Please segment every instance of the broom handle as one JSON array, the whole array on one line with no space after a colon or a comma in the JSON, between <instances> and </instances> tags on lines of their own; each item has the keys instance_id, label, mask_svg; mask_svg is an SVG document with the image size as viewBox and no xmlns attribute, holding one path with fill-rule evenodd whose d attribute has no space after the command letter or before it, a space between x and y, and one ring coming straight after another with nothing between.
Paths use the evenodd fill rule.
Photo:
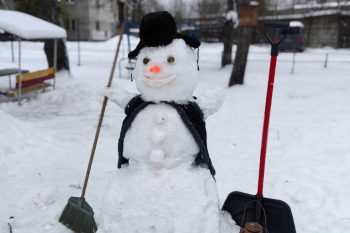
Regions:
<instances>
[{"instance_id":1,"label":"broom handle","mask_svg":"<svg viewBox=\"0 0 350 233\"><path fill-rule=\"evenodd\" d=\"M81 199L84 199L86 190L92 165L99 136L100 131L104 116L106 106L108 101L108 97L105 96L103 101L101 110L98 123L92 148L88 165L86 172L83 189L82 190ZM119 30L119 39L116 50L110 74L107 86L108 88L111 87L117 60L124 31L124 24L122 24Z\"/></svg>"}]
</instances>

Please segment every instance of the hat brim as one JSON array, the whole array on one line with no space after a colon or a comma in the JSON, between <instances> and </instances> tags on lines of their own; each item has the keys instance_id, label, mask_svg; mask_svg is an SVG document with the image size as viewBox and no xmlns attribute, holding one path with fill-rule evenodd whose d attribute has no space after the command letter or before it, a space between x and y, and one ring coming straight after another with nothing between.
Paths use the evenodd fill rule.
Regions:
<instances>
[{"instance_id":1,"label":"hat brim","mask_svg":"<svg viewBox=\"0 0 350 233\"><path fill-rule=\"evenodd\" d=\"M199 47L201 43L197 39L178 33L177 32L174 38L177 39L183 39L187 45L195 49ZM142 41L140 41L134 50L129 53L128 56L129 59L135 59L138 55L141 49L149 46L145 45Z\"/></svg>"},{"instance_id":2,"label":"hat brim","mask_svg":"<svg viewBox=\"0 0 350 233\"><path fill-rule=\"evenodd\" d=\"M176 33L175 38L179 39L183 39L187 45L188 45L193 48L195 48L195 49L199 47L201 43L200 42L200 41L196 39L180 33Z\"/></svg>"}]
</instances>

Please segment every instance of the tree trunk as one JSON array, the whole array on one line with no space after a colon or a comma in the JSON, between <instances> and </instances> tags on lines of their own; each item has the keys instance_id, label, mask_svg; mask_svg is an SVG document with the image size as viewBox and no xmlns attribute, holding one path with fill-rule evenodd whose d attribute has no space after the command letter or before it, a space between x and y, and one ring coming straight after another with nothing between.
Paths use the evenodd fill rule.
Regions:
<instances>
[{"instance_id":1,"label":"tree trunk","mask_svg":"<svg viewBox=\"0 0 350 233\"><path fill-rule=\"evenodd\" d=\"M59 39L58 41L57 39L57 68L56 66L57 71L64 69L66 70L70 70L69 62L66 45L64 40L63 39ZM46 55L49 67L53 67L54 65L54 41L52 40L45 40L44 46L44 50Z\"/></svg>"},{"instance_id":2,"label":"tree trunk","mask_svg":"<svg viewBox=\"0 0 350 233\"><path fill-rule=\"evenodd\" d=\"M238 31L237 40L237 48L234 63L233 70L230 78L229 85L230 86L238 84L242 85L244 82L244 77L247 60L249 49L250 44L251 44L253 32L253 27L243 27L239 26Z\"/></svg>"},{"instance_id":3,"label":"tree trunk","mask_svg":"<svg viewBox=\"0 0 350 233\"><path fill-rule=\"evenodd\" d=\"M66 40L60 39L58 40L57 41L57 65L56 70L58 71L64 69L69 71L70 69L68 55L65 41ZM56 0L49 0L51 1L46 1L46 7L48 7L48 11L47 20L59 26L62 26L63 24L62 16L59 2ZM49 67L53 67L54 63L53 59L54 51L54 41L52 40L45 40L44 49L47 59L49 66Z\"/></svg>"},{"instance_id":4,"label":"tree trunk","mask_svg":"<svg viewBox=\"0 0 350 233\"><path fill-rule=\"evenodd\" d=\"M223 41L224 49L222 53L221 67L224 67L225 65L232 64L232 54L233 34L233 21L229 19L224 24L223 29L223 33L222 37ZM227 10L230 11L234 10L233 0L227 0Z\"/></svg>"},{"instance_id":5,"label":"tree trunk","mask_svg":"<svg viewBox=\"0 0 350 233\"><path fill-rule=\"evenodd\" d=\"M225 65L232 64L232 55L233 33L233 22L231 21L226 21L223 28L223 39L224 49L222 53L221 67L224 67Z\"/></svg>"}]
</instances>

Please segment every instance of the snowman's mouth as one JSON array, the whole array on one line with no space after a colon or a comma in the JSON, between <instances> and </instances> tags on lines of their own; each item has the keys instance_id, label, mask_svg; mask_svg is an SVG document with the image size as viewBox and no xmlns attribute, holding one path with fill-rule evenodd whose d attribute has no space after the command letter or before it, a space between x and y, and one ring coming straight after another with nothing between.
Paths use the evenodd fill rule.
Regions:
<instances>
[{"instance_id":1,"label":"snowman's mouth","mask_svg":"<svg viewBox=\"0 0 350 233\"><path fill-rule=\"evenodd\" d=\"M146 75L144 75L143 81L144 81L146 85L153 87L160 87L168 84L173 82L176 78L175 74L167 78L157 79L152 78Z\"/></svg>"}]
</instances>

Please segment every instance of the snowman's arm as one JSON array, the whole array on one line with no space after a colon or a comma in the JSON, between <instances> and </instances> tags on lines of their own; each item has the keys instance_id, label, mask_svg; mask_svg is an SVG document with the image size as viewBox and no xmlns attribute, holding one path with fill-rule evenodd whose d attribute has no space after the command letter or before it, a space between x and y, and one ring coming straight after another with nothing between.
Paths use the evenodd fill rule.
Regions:
<instances>
[{"instance_id":1,"label":"snowman's arm","mask_svg":"<svg viewBox=\"0 0 350 233\"><path fill-rule=\"evenodd\" d=\"M204 119L208 119L209 115L213 114L219 110L223 103L225 99L225 90L221 88L220 89L218 88L219 89L214 89L208 90L199 94L196 100L195 100L197 104L198 104L202 111L204 116Z\"/></svg>"},{"instance_id":2,"label":"snowman's arm","mask_svg":"<svg viewBox=\"0 0 350 233\"><path fill-rule=\"evenodd\" d=\"M137 93L133 93L126 90L117 85L116 85L109 88L105 88L102 90L101 90L99 94L102 96L104 96L108 97L109 100L117 104L120 108L125 109L125 108L131 99L137 95L139 95Z\"/></svg>"}]
</instances>

